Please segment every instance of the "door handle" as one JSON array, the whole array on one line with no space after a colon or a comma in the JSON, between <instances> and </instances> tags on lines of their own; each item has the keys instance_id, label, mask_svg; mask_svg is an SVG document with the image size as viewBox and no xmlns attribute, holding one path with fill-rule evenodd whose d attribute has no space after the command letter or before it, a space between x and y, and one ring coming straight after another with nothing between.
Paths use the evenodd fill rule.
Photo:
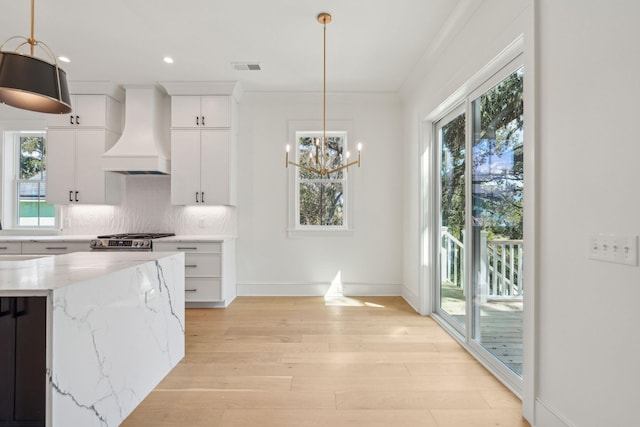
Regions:
<instances>
[{"instance_id":1,"label":"door handle","mask_svg":"<svg viewBox=\"0 0 640 427\"><path fill-rule=\"evenodd\" d=\"M75 200L76 202L80 201L78 199L78 193L80 192L76 191L75 192Z\"/></svg>"}]
</instances>

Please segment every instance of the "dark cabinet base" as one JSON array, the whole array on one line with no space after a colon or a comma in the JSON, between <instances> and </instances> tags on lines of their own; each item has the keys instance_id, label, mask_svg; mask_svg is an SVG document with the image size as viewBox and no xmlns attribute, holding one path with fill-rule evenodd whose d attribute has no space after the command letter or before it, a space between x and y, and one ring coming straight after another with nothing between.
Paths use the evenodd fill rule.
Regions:
<instances>
[{"instance_id":1,"label":"dark cabinet base","mask_svg":"<svg viewBox=\"0 0 640 427\"><path fill-rule=\"evenodd\" d=\"M45 427L46 396L46 297L0 297L0 427Z\"/></svg>"}]
</instances>

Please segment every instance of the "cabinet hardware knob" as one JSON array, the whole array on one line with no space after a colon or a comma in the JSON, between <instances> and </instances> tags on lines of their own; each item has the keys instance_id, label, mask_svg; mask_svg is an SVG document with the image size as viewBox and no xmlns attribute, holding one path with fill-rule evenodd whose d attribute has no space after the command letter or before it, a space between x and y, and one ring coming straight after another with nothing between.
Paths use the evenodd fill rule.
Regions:
<instances>
[{"instance_id":1,"label":"cabinet hardware knob","mask_svg":"<svg viewBox=\"0 0 640 427\"><path fill-rule=\"evenodd\" d=\"M196 192L195 195L196 193L196 203L200 203L198 198L198 194L200 193Z\"/></svg>"},{"instance_id":2,"label":"cabinet hardware knob","mask_svg":"<svg viewBox=\"0 0 640 427\"><path fill-rule=\"evenodd\" d=\"M70 117L70 124L73 125L74 123L73 119L74 117L72 114Z\"/></svg>"},{"instance_id":3,"label":"cabinet hardware knob","mask_svg":"<svg viewBox=\"0 0 640 427\"><path fill-rule=\"evenodd\" d=\"M200 125L199 122L199 116L196 116L196 125L199 126Z\"/></svg>"},{"instance_id":4,"label":"cabinet hardware knob","mask_svg":"<svg viewBox=\"0 0 640 427\"><path fill-rule=\"evenodd\" d=\"M205 126L205 118L203 115L201 118L202 126Z\"/></svg>"},{"instance_id":5,"label":"cabinet hardware knob","mask_svg":"<svg viewBox=\"0 0 640 427\"><path fill-rule=\"evenodd\" d=\"M72 197L73 191L69 191L69 201L72 202L73 202L73 198Z\"/></svg>"},{"instance_id":6,"label":"cabinet hardware knob","mask_svg":"<svg viewBox=\"0 0 640 427\"><path fill-rule=\"evenodd\" d=\"M76 124L79 125L80 125L79 116L76 115Z\"/></svg>"},{"instance_id":7,"label":"cabinet hardware knob","mask_svg":"<svg viewBox=\"0 0 640 427\"><path fill-rule=\"evenodd\" d=\"M204 192L201 192L201 203L205 203L204 196Z\"/></svg>"},{"instance_id":8,"label":"cabinet hardware knob","mask_svg":"<svg viewBox=\"0 0 640 427\"><path fill-rule=\"evenodd\" d=\"M75 192L75 202L76 202L80 201L78 199L78 193L80 192L76 191Z\"/></svg>"}]
</instances>

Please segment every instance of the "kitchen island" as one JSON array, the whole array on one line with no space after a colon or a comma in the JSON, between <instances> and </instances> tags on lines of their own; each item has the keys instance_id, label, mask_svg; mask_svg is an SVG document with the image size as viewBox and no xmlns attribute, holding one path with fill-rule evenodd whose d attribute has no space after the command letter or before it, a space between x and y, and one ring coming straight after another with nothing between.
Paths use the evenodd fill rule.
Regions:
<instances>
[{"instance_id":1,"label":"kitchen island","mask_svg":"<svg viewBox=\"0 0 640 427\"><path fill-rule=\"evenodd\" d=\"M6 319L14 317L20 322L19 314L37 308L40 304L29 304L30 297L41 302L44 319L45 363L43 387L45 406L44 423L25 424L53 427L94 426L118 426L184 356L184 254L167 252L107 252L76 252L69 254L43 257L10 255L0 257L0 296ZM13 316L9 315L7 300L12 303ZM39 348L26 340L32 348Z\"/></svg>"}]
</instances>

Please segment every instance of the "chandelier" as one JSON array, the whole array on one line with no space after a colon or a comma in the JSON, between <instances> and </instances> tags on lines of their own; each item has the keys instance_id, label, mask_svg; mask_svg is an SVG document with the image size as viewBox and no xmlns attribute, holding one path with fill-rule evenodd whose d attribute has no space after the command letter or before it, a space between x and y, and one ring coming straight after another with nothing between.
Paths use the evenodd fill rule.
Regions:
<instances>
[{"instance_id":1,"label":"chandelier","mask_svg":"<svg viewBox=\"0 0 640 427\"><path fill-rule=\"evenodd\" d=\"M309 151L309 161L308 165L298 163L290 160L289 157L290 146L286 145L286 168L290 164L307 171L324 176L343 170L355 165L360 166L362 144L357 144L358 156L357 160L349 161L350 153L346 152L346 163L336 167L331 167L332 163L327 151L328 142L326 133L326 25L332 21L331 15L327 13L320 13L317 17L318 22L323 25L323 132L321 138L314 138L313 142L315 146L315 154L313 149Z\"/></svg>"},{"instance_id":2,"label":"chandelier","mask_svg":"<svg viewBox=\"0 0 640 427\"><path fill-rule=\"evenodd\" d=\"M54 54L46 44L34 38L34 0L31 0L31 32L29 38L18 36L11 37L0 45L0 103L5 103L14 107L39 112L65 114L71 112L71 104L65 72L59 68ZM5 51L4 48L7 42L21 40L14 51ZM48 61L34 56L34 50L37 45L48 57ZM29 54L22 54L19 49L29 45Z\"/></svg>"}]
</instances>

